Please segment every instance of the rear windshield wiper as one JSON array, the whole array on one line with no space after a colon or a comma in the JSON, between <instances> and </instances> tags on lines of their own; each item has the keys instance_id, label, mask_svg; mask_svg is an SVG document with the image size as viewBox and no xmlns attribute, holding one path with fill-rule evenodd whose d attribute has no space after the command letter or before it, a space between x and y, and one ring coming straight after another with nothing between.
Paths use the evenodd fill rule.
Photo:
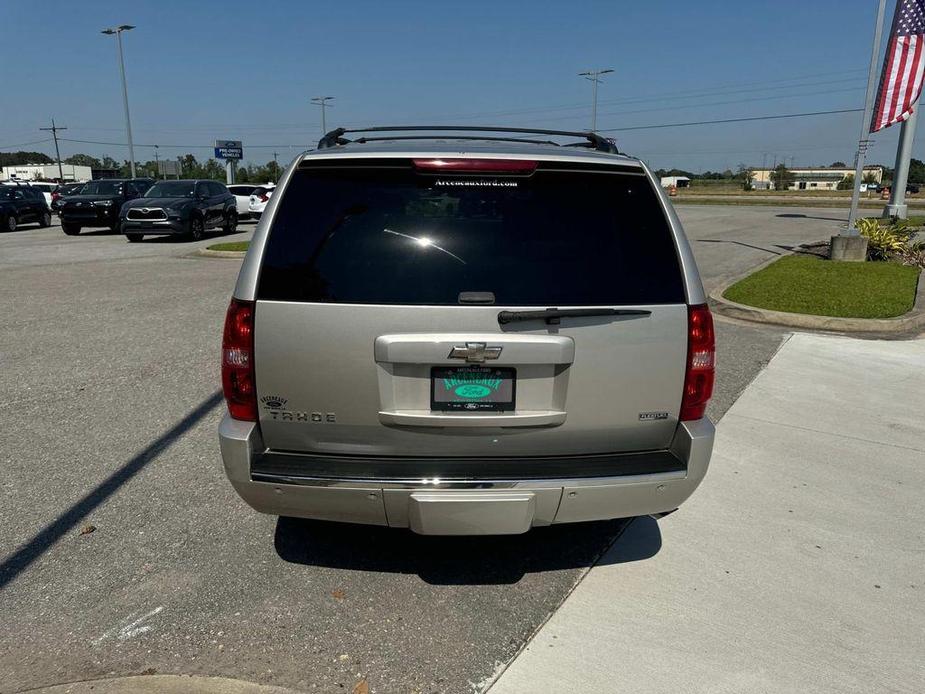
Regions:
<instances>
[{"instance_id":1,"label":"rear windshield wiper","mask_svg":"<svg viewBox=\"0 0 925 694\"><path fill-rule=\"evenodd\" d=\"M561 318L568 317L624 316L650 316L652 311L646 310L602 308L568 309L549 308L544 310L502 311L498 314L498 321L501 326L510 323L537 320L542 320L549 324L559 324Z\"/></svg>"}]
</instances>

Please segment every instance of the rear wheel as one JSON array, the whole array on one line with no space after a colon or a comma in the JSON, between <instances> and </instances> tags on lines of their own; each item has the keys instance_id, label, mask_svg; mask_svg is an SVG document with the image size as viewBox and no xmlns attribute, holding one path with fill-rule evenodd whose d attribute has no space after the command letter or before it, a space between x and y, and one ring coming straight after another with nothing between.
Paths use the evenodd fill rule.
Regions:
<instances>
[{"instance_id":1,"label":"rear wheel","mask_svg":"<svg viewBox=\"0 0 925 694\"><path fill-rule=\"evenodd\" d=\"M193 217L189 223L189 230L188 235L191 240L196 241L202 240L204 236L204 224L202 219L198 217Z\"/></svg>"},{"instance_id":2,"label":"rear wheel","mask_svg":"<svg viewBox=\"0 0 925 694\"><path fill-rule=\"evenodd\" d=\"M223 229L226 234L232 234L236 232L238 221L238 217L236 212L231 212L227 217L223 226Z\"/></svg>"},{"instance_id":3,"label":"rear wheel","mask_svg":"<svg viewBox=\"0 0 925 694\"><path fill-rule=\"evenodd\" d=\"M81 228L79 225L62 223L62 228L63 232L67 235L79 235Z\"/></svg>"},{"instance_id":4,"label":"rear wheel","mask_svg":"<svg viewBox=\"0 0 925 694\"><path fill-rule=\"evenodd\" d=\"M40 228L45 228L51 226L51 216L50 212L44 212L41 216L39 222Z\"/></svg>"},{"instance_id":5,"label":"rear wheel","mask_svg":"<svg viewBox=\"0 0 925 694\"><path fill-rule=\"evenodd\" d=\"M129 242L133 243L140 242L143 238L143 234L127 234L126 237Z\"/></svg>"},{"instance_id":6,"label":"rear wheel","mask_svg":"<svg viewBox=\"0 0 925 694\"><path fill-rule=\"evenodd\" d=\"M17 225L17 218L13 215L8 215L6 222L6 227L8 231L16 231Z\"/></svg>"}]
</instances>

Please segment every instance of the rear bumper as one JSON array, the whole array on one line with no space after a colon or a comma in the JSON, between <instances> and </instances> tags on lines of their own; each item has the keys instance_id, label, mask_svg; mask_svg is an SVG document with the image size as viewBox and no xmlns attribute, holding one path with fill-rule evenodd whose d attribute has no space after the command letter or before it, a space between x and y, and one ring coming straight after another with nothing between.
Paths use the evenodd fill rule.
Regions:
<instances>
[{"instance_id":1,"label":"rear bumper","mask_svg":"<svg viewBox=\"0 0 925 694\"><path fill-rule=\"evenodd\" d=\"M255 424L233 420L226 414L218 430L226 475L239 495L257 511L269 514L408 528L423 534L510 534L524 532L535 526L666 513L679 507L695 490L707 472L715 431L710 419L681 423L669 450L632 454L505 459L501 460L378 459L267 453Z\"/></svg>"}]
</instances>

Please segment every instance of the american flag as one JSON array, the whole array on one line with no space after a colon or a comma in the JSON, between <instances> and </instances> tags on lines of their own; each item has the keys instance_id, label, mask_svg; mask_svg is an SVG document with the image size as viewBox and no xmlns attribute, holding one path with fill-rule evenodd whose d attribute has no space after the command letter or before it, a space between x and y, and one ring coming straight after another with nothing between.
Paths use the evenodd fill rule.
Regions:
<instances>
[{"instance_id":1,"label":"american flag","mask_svg":"<svg viewBox=\"0 0 925 694\"><path fill-rule=\"evenodd\" d=\"M925 0L897 0L896 8L880 81L879 91L870 127L871 134L894 124L908 119L921 92L925 67Z\"/></svg>"}]
</instances>

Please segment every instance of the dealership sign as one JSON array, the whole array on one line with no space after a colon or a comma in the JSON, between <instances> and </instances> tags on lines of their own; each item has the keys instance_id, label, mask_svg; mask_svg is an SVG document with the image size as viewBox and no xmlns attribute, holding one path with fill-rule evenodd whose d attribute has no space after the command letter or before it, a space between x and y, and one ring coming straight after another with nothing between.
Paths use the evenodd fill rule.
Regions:
<instances>
[{"instance_id":1,"label":"dealership sign","mask_svg":"<svg viewBox=\"0 0 925 694\"><path fill-rule=\"evenodd\" d=\"M243 149L241 141L225 140L215 140L215 157L220 159L233 160L239 160L243 158Z\"/></svg>"}]
</instances>

